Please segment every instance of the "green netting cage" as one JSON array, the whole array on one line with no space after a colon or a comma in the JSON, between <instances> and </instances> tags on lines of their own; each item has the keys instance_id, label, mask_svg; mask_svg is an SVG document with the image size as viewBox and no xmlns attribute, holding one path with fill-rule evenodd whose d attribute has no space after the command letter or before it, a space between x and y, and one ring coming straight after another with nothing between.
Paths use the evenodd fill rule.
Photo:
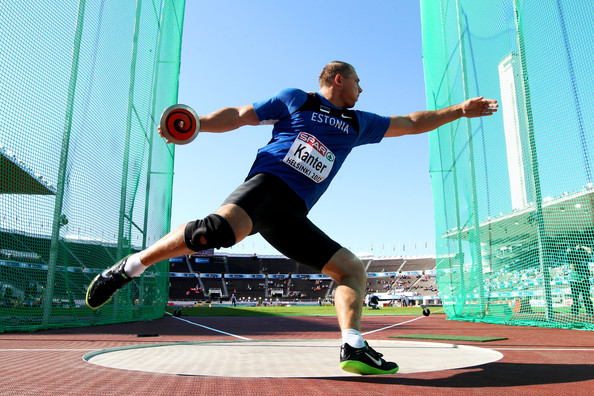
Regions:
<instances>
[{"instance_id":1,"label":"green netting cage","mask_svg":"<svg viewBox=\"0 0 594 396\"><path fill-rule=\"evenodd\" d=\"M594 330L592 259L594 244L594 192L592 176L594 145L594 81L591 77L594 58L594 2L587 0L554 0L544 1L510 0L487 1L465 0L421 1L424 66L428 108L434 109L456 104L470 97L481 96L497 99L500 106L497 114L488 118L462 119L430 133L430 170L436 217L437 280L445 311L451 319L520 325L550 326Z\"/></svg>"},{"instance_id":2,"label":"green netting cage","mask_svg":"<svg viewBox=\"0 0 594 396\"><path fill-rule=\"evenodd\" d=\"M162 316L168 297L168 262L159 263L124 288L110 303L95 311L86 307L85 298L87 285L98 273L129 253L143 249L169 231L174 152L156 132L162 110L177 101L182 30L185 1L179 0L15 1L1 0L0 8L0 168L0 331L31 330L153 319Z\"/></svg>"}]
</instances>

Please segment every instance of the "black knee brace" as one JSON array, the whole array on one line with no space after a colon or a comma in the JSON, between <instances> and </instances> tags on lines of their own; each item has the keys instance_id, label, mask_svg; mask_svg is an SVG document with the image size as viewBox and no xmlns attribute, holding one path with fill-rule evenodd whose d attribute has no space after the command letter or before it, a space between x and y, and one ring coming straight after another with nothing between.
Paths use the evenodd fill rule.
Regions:
<instances>
[{"instance_id":1,"label":"black knee brace","mask_svg":"<svg viewBox=\"0 0 594 396\"><path fill-rule=\"evenodd\" d=\"M185 243L188 248L195 251L200 251L212 248L231 247L236 243L236 239L235 234L230 224L223 216L214 213L201 220L190 222L186 225L184 236ZM201 237L204 237L206 244L202 244Z\"/></svg>"}]
</instances>

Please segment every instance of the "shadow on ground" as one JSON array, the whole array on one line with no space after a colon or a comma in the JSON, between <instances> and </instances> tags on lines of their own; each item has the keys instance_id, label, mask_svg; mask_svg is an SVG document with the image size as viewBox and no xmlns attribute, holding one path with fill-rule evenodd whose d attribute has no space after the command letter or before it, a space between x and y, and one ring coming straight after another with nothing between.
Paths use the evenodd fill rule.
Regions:
<instances>
[{"instance_id":1,"label":"shadow on ground","mask_svg":"<svg viewBox=\"0 0 594 396\"><path fill-rule=\"evenodd\" d=\"M462 373L458 370L451 370L452 375L444 378L431 378L435 373L410 374L403 376L343 377L334 378L338 381L359 382L367 382L376 384L418 386L433 388L473 388L529 386L549 384L571 383L585 381L594 379L594 365L588 364L542 364L493 362L476 368L466 369ZM427 375L430 375L426 378L417 378Z\"/></svg>"}]
</instances>

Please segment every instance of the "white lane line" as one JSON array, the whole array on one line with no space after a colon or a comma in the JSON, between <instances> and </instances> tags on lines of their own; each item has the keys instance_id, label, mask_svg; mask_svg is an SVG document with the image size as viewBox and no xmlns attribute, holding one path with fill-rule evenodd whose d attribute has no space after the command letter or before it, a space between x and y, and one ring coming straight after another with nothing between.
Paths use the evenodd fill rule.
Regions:
<instances>
[{"instance_id":1,"label":"white lane line","mask_svg":"<svg viewBox=\"0 0 594 396\"><path fill-rule=\"evenodd\" d=\"M361 334L364 335L365 335L380 331L392 328L398 326L413 322L417 320L425 318L423 317L425 316L421 316L416 318L415 318L408 321L399 323L389 326L385 327L375 330L363 333Z\"/></svg>"},{"instance_id":2,"label":"white lane line","mask_svg":"<svg viewBox=\"0 0 594 396\"><path fill-rule=\"evenodd\" d=\"M494 347L493 350L508 350L529 351L581 351L594 352L594 348L516 348L512 347L502 348Z\"/></svg>"},{"instance_id":3,"label":"white lane line","mask_svg":"<svg viewBox=\"0 0 594 396\"><path fill-rule=\"evenodd\" d=\"M376 332L384 330L398 326L402 325L421 319L422 319L426 316L420 316L418 317L413 319L405 322L399 323L386 327L371 331L364 333L361 334L363 335L370 334ZM445 309L440 309L440 310L433 312L436 313L443 312L444 310Z\"/></svg>"},{"instance_id":4,"label":"white lane line","mask_svg":"<svg viewBox=\"0 0 594 396\"><path fill-rule=\"evenodd\" d=\"M203 325L175 316L168 312L164 312L169 315L173 318L190 324L210 330L216 332L230 336L245 340L250 340L252 339L233 334L219 330Z\"/></svg>"}]
</instances>

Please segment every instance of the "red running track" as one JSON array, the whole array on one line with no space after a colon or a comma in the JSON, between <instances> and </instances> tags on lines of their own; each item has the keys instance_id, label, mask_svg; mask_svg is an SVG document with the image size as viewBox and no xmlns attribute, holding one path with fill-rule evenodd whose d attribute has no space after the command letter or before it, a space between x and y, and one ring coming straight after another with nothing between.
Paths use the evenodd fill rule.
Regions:
<instances>
[{"instance_id":1,"label":"red running track","mask_svg":"<svg viewBox=\"0 0 594 396\"><path fill-rule=\"evenodd\" d=\"M196 326L169 316L153 321L71 329L50 330L33 333L0 333L0 395L301 395L451 395L499 395L509 393L515 395L594 395L594 333L588 331L508 326L452 321L440 314L427 317L395 316L363 316L362 332L368 332L399 323L407 323L366 335L367 340L386 339L390 336L412 334L430 334L493 337L508 337L505 341L476 342L435 341L491 348L504 354L502 360L476 367L443 371L385 376L318 378L241 378L184 376L112 369L91 364L83 360L82 356L94 350L113 347L183 341L236 340L220 331L251 339L331 339L340 337L335 317L205 317L182 318L218 331ZM138 337L138 334L158 334L158 337Z\"/></svg>"}]
</instances>

